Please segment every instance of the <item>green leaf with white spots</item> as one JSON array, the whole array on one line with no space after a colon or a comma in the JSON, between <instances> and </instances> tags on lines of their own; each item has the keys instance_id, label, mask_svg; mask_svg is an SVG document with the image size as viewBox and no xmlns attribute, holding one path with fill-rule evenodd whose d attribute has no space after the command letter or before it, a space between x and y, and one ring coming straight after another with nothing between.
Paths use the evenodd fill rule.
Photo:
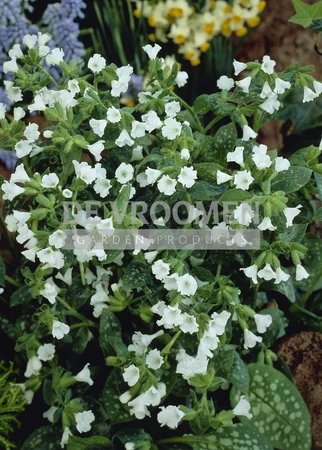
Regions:
<instances>
[{"instance_id":1,"label":"green leaf with white spots","mask_svg":"<svg viewBox=\"0 0 322 450\"><path fill-rule=\"evenodd\" d=\"M67 450L95 450L101 448L101 449L112 448L112 442L108 438L101 436L92 436L87 438L83 438L76 436L70 436L68 440Z\"/></svg>"},{"instance_id":2,"label":"green leaf with white spots","mask_svg":"<svg viewBox=\"0 0 322 450\"><path fill-rule=\"evenodd\" d=\"M113 424L121 423L126 422L133 420L133 416L131 416L119 399L121 394L118 389L118 385L116 380L116 376L121 377L120 370L114 369L110 374L107 379L105 385L103 389L102 398L102 404L107 413L109 418Z\"/></svg>"},{"instance_id":3,"label":"green leaf with white spots","mask_svg":"<svg viewBox=\"0 0 322 450\"><path fill-rule=\"evenodd\" d=\"M105 308L102 313L100 320L100 326L99 331L100 333L99 340L101 348L105 356L110 356L114 355L113 347L110 342L110 337L122 339L121 325L115 314L107 308Z\"/></svg>"},{"instance_id":4,"label":"green leaf with white spots","mask_svg":"<svg viewBox=\"0 0 322 450\"><path fill-rule=\"evenodd\" d=\"M61 449L60 443L61 437L61 433L56 427L52 425L47 425L49 426L44 426L35 430L24 443L21 448L21 450L57 450Z\"/></svg>"},{"instance_id":5,"label":"green leaf with white spots","mask_svg":"<svg viewBox=\"0 0 322 450\"><path fill-rule=\"evenodd\" d=\"M142 429L140 428L127 428L117 432L113 437L113 441L116 439L118 439L123 443L121 444L125 444L129 442L138 443L147 442L151 442L152 440L151 436Z\"/></svg>"},{"instance_id":6,"label":"green leaf with white spots","mask_svg":"<svg viewBox=\"0 0 322 450\"><path fill-rule=\"evenodd\" d=\"M280 241L287 242L301 242L305 234L308 225L306 224L293 224L292 226L286 229L283 233L279 233L278 238Z\"/></svg>"},{"instance_id":7,"label":"green leaf with white spots","mask_svg":"<svg viewBox=\"0 0 322 450\"><path fill-rule=\"evenodd\" d=\"M226 428L222 428L215 432L214 434L202 436L198 436L198 442L192 445L193 450L273 450L273 448L267 440L252 427L242 424L236 424L231 427Z\"/></svg>"},{"instance_id":8,"label":"green leaf with white spots","mask_svg":"<svg viewBox=\"0 0 322 450\"><path fill-rule=\"evenodd\" d=\"M235 388L239 390L244 393L247 393L249 388L249 375L247 367L242 359L235 350L232 366L229 374L227 379L235 386Z\"/></svg>"},{"instance_id":9,"label":"green leaf with white spots","mask_svg":"<svg viewBox=\"0 0 322 450\"><path fill-rule=\"evenodd\" d=\"M233 122L219 128L214 137L214 156L216 156L216 161L223 165L225 165L227 161L226 157L229 152L233 151L236 144L236 141L238 137L236 127Z\"/></svg>"},{"instance_id":10,"label":"green leaf with white spots","mask_svg":"<svg viewBox=\"0 0 322 450\"><path fill-rule=\"evenodd\" d=\"M233 350L228 350L218 351L218 353L214 355L214 356L209 363L209 368L213 368L216 372L216 376L226 378L226 380L228 376L231 371L234 359L235 351L235 349L231 349Z\"/></svg>"},{"instance_id":11,"label":"green leaf with white spots","mask_svg":"<svg viewBox=\"0 0 322 450\"><path fill-rule=\"evenodd\" d=\"M312 174L312 170L304 167L295 166L291 166L287 171L279 172L272 182L271 187L272 192L283 191L286 193L290 193L298 191L302 187L307 184L310 179Z\"/></svg>"},{"instance_id":12,"label":"green leaf with white spots","mask_svg":"<svg viewBox=\"0 0 322 450\"><path fill-rule=\"evenodd\" d=\"M224 170L223 166L220 165L216 163L196 163L198 164L194 164L194 167L197 172L198 178L206 181L212 183L217 183L217 171L219 170L223 171Z\"/></svg>"},{"instance_id":13,"label":"green leaf with white spots","mask_svg":"<svg viewBox=\"0 0 322 450\"><path fill-rule=\"evenodd\" d=\"M277 370L270 366L260 363L248 364L250 379L249 394L247 397L250 403L253 416L250 420L244 416L239 416L239 420L243 423L253 426L257 431L265 436L275 448L282 450L311 450L310 414L303 399L293 383L287 377ZM240 396L240 392L234 387L231 391L231 399L232 407L235 407L239 400Z\"/></svg>"},{"instance_id":14,"label":"green leaf with white spots","mask_svg":"<svg viewBox=\"0 0 322 450\"><path fill-rule=\"evenodd\" d=\"M132 261L126 268L123 280L124 286L127 288L137 288L146 286L150 282L151 278L151 270L150 266L144 263L137 261Z\"/></svg>"}]
</instances>

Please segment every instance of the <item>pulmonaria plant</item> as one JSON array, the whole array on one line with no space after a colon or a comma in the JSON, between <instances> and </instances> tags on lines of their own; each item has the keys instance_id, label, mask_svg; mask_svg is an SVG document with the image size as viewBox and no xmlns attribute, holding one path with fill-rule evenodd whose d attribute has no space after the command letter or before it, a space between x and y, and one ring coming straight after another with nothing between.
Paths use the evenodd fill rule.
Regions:
<instances>
[{"instance_id":1,"label":"pulmonaria plant","mask_svg":"<svg viewBox=\"0 0 322 450\"><path fill-rule=\"evenodd\" d=\"M9 335L16 340L16 350L26 369L21 375L25 392L44 392L43 415L54 425L35 430L21 448L35 448L47 439L57 448L111 447L131 449L146 448L196 448L310 449L309 415L301 397L291 382L272 366L277 357L269 348L284 332L284 315L277 303L270 303L272 290L291 300L304 289L300 282L308 278L312 268L305 265L305 256L312 242L306 235L307 226L315 217L310 195L317 192L311 174L322 172L318 159L322 149L311 146L296 153L288 160L255 141L259 129L282 105L284 92L302 85L306 102L308 88L318 96L322 86L307 73L312 69L294 64L281 73L274 72L275 62L265 55L263 62L234 63L235 74L246 74L240 82L223 76L217 83L222 92L198 97L191 107L172 90L184 80L176 65L165 67L156 47L144 47L149 56L149 90L140 93L137 107L120 107L120 96L127 90L133 70L130 66L117 67L96 53L88 60L89 76L81 77L78 65L65 63L60 47L45 51L47 37L41 34L24 37L25 49L15 53L15 64L9 67L14 77L9 89L32 93L33 99L28 108L14 108L14 120L7 122L4 106L0 105L1 145L17 154L18 164L9 181L2 182L6 226L20 244L22 260L12 279L8 268L4 295L11 295L11 307L20 311L16 324L11 322ZM48 128L40 130L36 124L25 125L22 119L29 108L43 112ZM63 71L62 81L55 84L41 62L48 59ZM179 233L179 243L170 239L170 245L156 245L159 236L168 238ZM180 245L182 240L194 235L206 241ZM126 247L131 236L139 237L133 248ZM118 247L101 245L109 242L118 237ZM288 436L292 428L300 431ZM4 286L4 273L0 282Z\"/></svg>"}]
</instances>

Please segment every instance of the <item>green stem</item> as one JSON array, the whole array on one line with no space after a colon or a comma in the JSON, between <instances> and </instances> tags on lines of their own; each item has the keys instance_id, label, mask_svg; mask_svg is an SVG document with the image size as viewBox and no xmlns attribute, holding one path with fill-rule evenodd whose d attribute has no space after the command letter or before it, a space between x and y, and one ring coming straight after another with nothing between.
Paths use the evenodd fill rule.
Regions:
<instances>
[{"instance_id":1,"label":"green stem","mask_svg":"<svg viewBox=\"0 0 322 450\"><path fill-rule=\"evenodd\" d=\"M215 278L215 282L213 283L217 283L219 279L221 272L222 265L220 264L218 264Z\"/></svg>"},{"instance_id":2,"label":"green stem","mask_svg":"<svg viewBox=\"0 0 322 450\"><path fill-rule=\"evenodd\" d=\"M172 347L180 335L181 335L182 331L180 329L174 336L169 343L165 346L161 352L161 355L165 355L169 354Z\"/></svg>"},{"instance_id":3,"label":"green stem","mask_svg":"<svg viewBox=\"0 0 322 450\"><path fill-rule=\"evenodd\" d=\"M85 272L84 267L84 263L80 262L79 263L80 272L82 284L84 286L86 285Z\"/></svg>"},{"instance_id":4,"label":"green stem","mask_svg":"<svg viewBox=\"0 0 322 450\"><path fill-rule=\"evenodd\" d=\"M259 285L256 285L253 289L253 296L252 305L252 309L255 310L256 306L257 295L259 290Z\"/></svg>"},{"instance_id":5,"label":"green stem","mask_svg":"<svg viewBox=\"0 0 322 450\"><path fill-rule=\"evenodd\" d=\"M22 286L16 281L12 278L7 275L5 275L5 281L17 287L18 287Z\"/></svg>"},{"instance_id":6,"label":"green stem","mask_svg":"<svg viewBox=\"0 0 322 450\"><path fill-rule=\"evenodd\" d=\"M182 106L184 106L186 110L190 112L190 113L194 119L196 126L197 130L201 133L204 134L204 130L202 125L199 119L191 107L180 97L172 91L171 90L171 95L177 99Z\"/></svg>"},{"instance_id":7,"label":"green stem","mask_svg":"<svg viewBox=\"0 0 322 450\"><path fill-rule=\"evenodd\" d=\"M204 129L204 134L206 134L212 127L214 125L219 121L226 116L228 115L226 113L225 115L219 116L214 118Z\"/></svg>"},{"instance_id":8,"label":"green stem","mask_svg":"<svg viewBox=\"0 0 322 450\"><path fill-rule=\"evenodd\" d=\"M60 304L66 308L70 313L72 315L77 318L86 325L93 327L97 327L97 325L93 322L92 321L87 319L86 317L79 313L64 300L61 298L57 296L56 298Z\"/></svg>"}]
</instances>

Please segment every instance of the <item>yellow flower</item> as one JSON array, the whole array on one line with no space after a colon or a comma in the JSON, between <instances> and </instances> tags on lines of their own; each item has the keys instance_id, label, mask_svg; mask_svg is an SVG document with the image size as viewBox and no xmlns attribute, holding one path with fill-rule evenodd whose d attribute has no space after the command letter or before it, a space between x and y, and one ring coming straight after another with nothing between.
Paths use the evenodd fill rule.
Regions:
<instances>
[{"instance_id":1,"label":"yellow flower","mask_svg":"<svg viewBox=\"0 0 322 450\"><path fill-rule=\"evenodd\" d=\"M171 7L169 11L169 15L173 17L182 17L184 14L184 10L182 8L178 7Z\"/></svg>"},{"instance_id":2,"label":"yellow flower","mask_svg":"<svg viewBox=\"0 0 322 450\"><path fill-rule=\"evenodd\" d=\"M190 60L194 57L195 53L195 52L191 50L191 51L186 52L185 57L185 58Z\"/></svg>"},{"instance_id":3,"label":"yellow flower","mask_svg":"<svg viewBox=\"0 0 322 450\"><path fill-rule=\"evenodd\" d=\"M184 43L186 39L186 38L183 34L180 34L176 35L174 39L173 39L175 43L179 45Z\"/></svg>"},{"instance_id":4,"label":"yellow flower","mask_svg":"<svg viewBox=\"0 0 322 450\"><path fill-rule=\"evenodd\" d=\"M141 14L141 13L139 9L135 9L133 12L133 15L137 18L139 18Z\"/></svg>"},{"instance_id":5,"label":"yellow flower","mask_svg":"<svg viewBox=\"0 0 322 450\"><path fill-rule=\"evenodd\" d=\"M213 22L209 22L204 25L204 30L207 34L211 36L212 35L213 35L215 28L215 26Z\"/></svg>"},{"instance_id":6,"label":"yellow flower","mask_svg":"<svg viewBox=\"0 0 322 450\"><path fill-rule=\"evenodd\" d=\"M228 37L231 35L230 21L227 19L222 23L222 27L221 31L223 35L223 36Z\"/></svg>"},{"instance_id":7,"label":"yellow flower","mask_svg":"<svg viewBox=\"0 0 322 450\"><path fill-rule=\"evenodd\" d=\"M151 42L156 42L156 37L154 33L150 33L149 35L148 33L148 37Z\"/></svg>"},{"instance_id":8,"label":"yellow flower","mask_svg":"<svg viewBox=\"0 0 322 450\"><path fill-rule=\"evenodd\" d=\"M258 13L260 13L265 9L266 5L266 1L263 0L259 2L258 7Z\"/></svg>"},{"instance_id":9,"label":"yellow flower","mask_svg":"<svg viewBox=\"0 0 322 450\"><path fill-rule=\"evenodd\" d=\"M127 107L131 107L135 106L135 102L133 100L129 100L129 101L125 103L126 108Z\"/></svg>"},{"instance_id":10,"label":"yellow flower","mask_svg":"<svg viewBox=\"0 0 322 450\"><path fill-rule=\"evenodd\" d=\"M242 26L242 27L236 30L235 33L237 37L241 37L245 36L248 32L248 29L244 26Z\"/></svg>"},{"instance_id":11,"label":"yellow flower","mask_svg":"<svg viewBox=\"0 0 322 450\"><path fill-rule=\"evenodd\" d=\"M242 17L239 15L236 14L232 16L231 20L234 24L238 24L242 22Z\"/></svg>"},{"instance_id":12,"label":"yellow flower","mask_svg":"<svg viewBox=\"0 0 322 450\"><path fill-rule=\"evenodd\" d=\"M214 0L210 0L209 4L209 8L212 9L215 7L216 1Z\"/></svg>"},{"instance_id":13,"label":"yellow flower","mask_svg":"<svg viewBox=\"0 0 322 450\"><path fill-rule=\"evenodd\" d=\"M253 28L259 25L260 21L261 21L260 17L257 16L253 16L255 17L250 18L247 22L249 26Z\"/></svg>"},{"instance_id":14,"label":"yellow flower","mask_svg":"<svg viewBox=\"0 0 322 450\"><path fill-rule=\"evenodd\" d=\"M200 47L200 51L202 52L206 52L210 47L210 46L209 42L207 42L203 43Z\"/></svg>"},{"instance_id":15,"label":"yellow flower","mask_svg":"<svg viewBox=\"0 0 322 450\"><path fill-rule=\"evenodd\" d=\"M196 66L200 64L201 62L202 61L198 58L196 59L190 60L190 64L193 66Z\"/></svg>"},{"instance_id":16,"label":"yellow flower","mask_svg":"<svg viewBox=\"0 0 322 450\"><path fill-rule=\"evenodd\" d=\"M226 14L230 14L232 11L232 7L231 5L227 5L224 9L224 11Z\"/></svg>"},{"instance_id":17,"label":"yellow flower","mask_svg":"<svg viewBox=\"0 0 322 450\"><path fill-rule=\"evenodd\" d=\"M155 17L154 16L150 16L148 19L148 23L151 27L155 27L157 22Z\"/></svg>"}]
</instances>

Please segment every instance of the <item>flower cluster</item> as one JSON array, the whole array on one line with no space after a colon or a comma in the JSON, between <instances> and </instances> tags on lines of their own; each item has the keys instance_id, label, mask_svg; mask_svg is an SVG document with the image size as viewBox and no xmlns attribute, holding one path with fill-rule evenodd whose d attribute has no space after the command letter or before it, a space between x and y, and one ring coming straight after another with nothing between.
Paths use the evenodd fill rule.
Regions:
<instances>
[{"instance_id":1,"label":"flower cluster","mask_svg":"<svg viewBox=\"0 0 322 450\"><path fill-rule=\"evenodd\" d=\"M233 33L238 37L242 37L248 33L249 28L255 28L260 22L259 14L265 9L266 2L261 0L235 0L232 5L226 1L222 0L214 1L207 1L201 11L197 10L194 3L187 0L145 1L141 0L137 0L134 14L138 19L142 14L147 20L149 25L154 31L148 36L152 42L167 42L170 40L179 47L178 52L194 66L200 64L200 56L210 48L210 43L214 37L221 34L226 37L230 37Z\"/></svg>"},{"instance_id":2,"label":"flower cluster","mask_svg":"<svg viewBox=\"0 0 322 450\"><path fill-rule=\"evenodd\" d=\"M187 83L187 74L178 70L178 64L164 67L164 61L157 57L160 46L144 46L149 58L149 89L138 94L139 103L135 109L120 106L120 97L127 91L133 71L131 66L108 65L104 57L96 53L88 61L90 77L81 77L79 66L65 64L63 50L48 47L49 35L39 33L23 37L24 48L14 45L4 69L14 77L5 87L12 98L30 90L33 97L28 107L14 107L12 123L7 123L5 105L0 104L0 136L4 145L18 156L18 163L10 179L1 185L5 202L15 202L5 216L5 224L20 246L24 264L12 284L20 286L12 297L12 305L20 306L29 319L18 323L16 348L26 362L23 389L31 402L33 393L42 387L49 391L43 413L48 420L62 428L59 442L62 448L83 437L73 435L103 430L104 436L93 436L93 445L118 434L113 426L122 422L155 417L153 433L162 438L161 426L182 430L182 435L191 431L198 436L231 427L236 416L250 420L257 412L238 372L248 371L243 360L272 362L268 329L274 337L282 333L281 322L275 319L281 310L263 306L269 299L259 301L260 295L275 289L286 295L290 283L299 283L310 276L305 267L307 217L302 212L312 206L301 190L314 193L312 171L322 171L318 159L322 150L313 146L303 150L300 158L289 161L255 140L259 128L281 104L281 94L300 85L319 95L321 85L296 64L281 74L274 73L275 62L266 55L262 62L234 63L236 75L247 70L250 74L239 82L222 76L218 81L219 93L203 97L191 108L170 87ZM218 244L224 236L226 251L236 245L239 250L235 252L189 247L152 247L154 240L146 238L141 246L108 248L101 244L125 231L138 235L147 229L155 231L209 233ZM229 387L234 386L230 410L219 402L214 409L215 391ZM47 128L22 123L27 111L41 111L46 118ZM54 88L43 61L64 71L63 81ZM257 248L243 236L246 231L261 232L261 242ZM223 117L230 117L230 123L219 127L214 135L208 132ZM97 394L99 376L107 376L102 394ZM155 219L147 221L144 215L148 208L155 209ZM208 214L202 202L212 207L215 199L218 210ZM165 214L172 204L179 218ZM102 352L85 350L96 342ZM211 111L215 116L208 124L204 115ZM133 448L131 439L121 436L128 448ZM132 214L136 206L142 206L139 214Z\"/></svg>"}]
</instances>

